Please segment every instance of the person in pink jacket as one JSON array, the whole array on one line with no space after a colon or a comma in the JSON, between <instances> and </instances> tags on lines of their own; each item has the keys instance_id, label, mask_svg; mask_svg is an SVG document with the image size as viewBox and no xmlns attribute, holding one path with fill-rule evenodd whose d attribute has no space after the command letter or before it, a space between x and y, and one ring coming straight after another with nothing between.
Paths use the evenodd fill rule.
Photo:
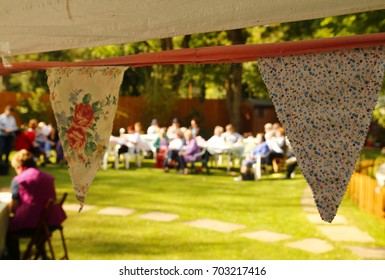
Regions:
<instances>
[{"instance_id":1,"label":"person in pink jacket","mask_svg":"<svg viewBox=\"0 0 385 280\"><path fill-rule=\"evenodd\" d=\"M7 251L10 259L20 259L19 241L11 236L15 233L32 232L38 224L47 202L51 198L56 199L56 195L53 176L37 169L32 153L24 149L17 152L12 159L11 164L17 175L12 179L11 186L12 200L9 206L11 215L10 215L7 238ZM60 225L67 217L60 204L54 204L48 218L48 226Z\"/></svg>"}]
</instances>

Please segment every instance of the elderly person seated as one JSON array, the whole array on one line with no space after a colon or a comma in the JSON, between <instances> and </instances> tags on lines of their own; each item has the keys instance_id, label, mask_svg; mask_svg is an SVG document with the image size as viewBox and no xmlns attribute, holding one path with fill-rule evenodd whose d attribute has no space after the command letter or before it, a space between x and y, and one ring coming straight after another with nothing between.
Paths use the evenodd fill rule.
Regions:
<instances>
[{"instance_id":1,"label":"elderly person seated","mask_svg":"<svg viewBox=\"0 0 385 280\"><path fill-rule=\"evenodd\" d=\"M256 140L255 140L257 144L255 148L253 149L252 154L247 156L245 160L242 161L240 170L241 176L237 177L234 179L235 181L246 180L253 180L253 172L251 172L251 168L254 163L256 163L257 157L261 157L261 163L267 164L268 160L268 156L270 152L269 148L266 142L264 137L264 133L258 133L256 136Z\"/></svg>"},{"instance_id":2,"label":"elderly person seated","mask_svg":"<svg viewBox=\"0 0 385 280\"><path fill-rule=\"evenodd\" d=\"M188 162L192 162L196 160L195 156L200 150L197 141L192 132L189 128L188 130L185 131L184 136L186 141L186 145L183 148L178 154L178 160L179 166L178 164L178 169L181 169L183 174L188 174L187 164Z\"/></svg>"},{"instance_id":3,"label":"elderly person seated","mask_svg":"<svg viewBox=\"0 0 385 280\"><path fill-rule=\"evenodd\" d=\"M226 143L228 143L233 144L239 142L240 142L243 140L243 136L237 132L236 132L234 127L232 124L228 124L227 126L226 124L226 131L222 134L222 138L223 136Z\"/></svg>"},{"instance_id":4,"label":"elderly person seated","mask_svg":"<svg viewBox=\"0 0 385 280\"><path fill-rule=\"evenodd\" d=\"M169 173L169 169L174 166L175 163L178 163L179 159L179 153L182 149L185 144L184 134L182 130L178 130L176 133L177 137L171 140L169 143L164 163L164 171Z\"/></svg>"},{"instance_id":5,"label":"elderly person seated","mask_svg":"<svg viewBox=\"0 0 385 280\"><path fill-rule=\"evenodd\" d=\"M54 184L54 178L49 174L41 171L36 168L36 164L33 158L33 154L26 150L20 150L14 156L11 163L17 175L12 179L11 186L12 200L9 205L10 213L10 217L6 242L7 252L7 258L12 259L20 259L19 240L13 236L19 234L33 233L38 224L47 202L50 199L56 199L56 194ZM48 219L48 226L60 225L67 217L60 204L54 204ZM44 247L40 249L44 252Z\"/></svg>"},{"instance_id":6,"label":"elderly person seated","mask_svg":"<svg viewBox=\"0 0 385 280\"><path fill-rule=\"evenodd\" d=\"M279 168L278 161L284 158L286 149L286 143L285 130L281 127L282 128L278 128L270 139L266 139L267 145L268 145L271 152L269 153L268 158L268 164L272 165L274 172L279 172Z\"/></svg>"}]
</instances>

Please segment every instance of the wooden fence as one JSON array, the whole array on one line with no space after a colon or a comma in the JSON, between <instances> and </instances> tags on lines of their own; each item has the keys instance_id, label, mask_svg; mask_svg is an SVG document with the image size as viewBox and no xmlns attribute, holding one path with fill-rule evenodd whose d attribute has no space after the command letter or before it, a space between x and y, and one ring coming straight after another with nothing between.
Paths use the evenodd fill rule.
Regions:
<instances>
[{"instance_id":1,"label":"wooden fence","mask_svg":"<svg viewBox=\"0 0 385 280\"><path fill-rule=\"evenodd\" d=\"M161 126L170 126L172 118L177 117L180 121L182 126L189 126L192 117L196 117L200 121L201 135L206 138L212 135L216 125L225 126L231 121L228 116L226 100L205 100L202 102L196 98L191 99L179 99L175 107L168 120L161 122ZM157 118L157 116L151 116L146 113L146 105L142 97L119 97L118 106L113 125L113 133L116 135L121 127L126 127L133 124L138 121L142 122L143 128L146 129L150 124L152 118ZM266 122L276 122L277 119L273 105L267 106L252 106L245 101L240 110L243 126L239 132L252 132L254 135L258 132L263 132L263 127ZM27 98L31 95L27 93L0 92L0 113L2 113L6 105L18 106L18 99L23 98ZM42 95L42 102L50 105L49 94ZM47 113L53 123L55 122L51 106L49 106ZM20 119L16 114L18 124L22 123Z\"/></svg>"},{"instance_id":2,"label":"wooden fence","mask_svg":"<svg viewBox=\"0 0 385 280\"><path fill-rule=\"evenodd\" d=\"M385 221L385 186L379 186L378 182L369 175L358 172L354 172L353 174L347 190L347 194L350 199L359 206L359 208L375 216L384 221Z\"/></svg>"}]
</instances>

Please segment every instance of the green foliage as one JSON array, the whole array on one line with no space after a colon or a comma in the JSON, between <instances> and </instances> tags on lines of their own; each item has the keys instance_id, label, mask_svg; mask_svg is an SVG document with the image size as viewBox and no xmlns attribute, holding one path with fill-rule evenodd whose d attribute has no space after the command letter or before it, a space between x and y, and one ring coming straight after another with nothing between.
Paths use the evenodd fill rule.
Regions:
<instances>
[{"instance_id":1,"label":"green foliage","mask_svg":"<svg viewBox=\"0 0 385 280\"><path fill-rule=\"evenodd\" d=\"M49 107L49 104L43 102L42 98L45 93L45 89L41 88L37 88L35 92L31 93L30 97L23 97L19 95L17 96L18 102L18 106L16 106L16 110L17 110L23 123L26 124L31 119L36 119L40 121L48 122L50 120L47 111Z\"/></svg>"},{"instance_id":2,"label":"green foliage","mask_svg":"<svg viewBox=\"0 0 385 280\"><path fill-rule=\"evenodd\" d=\"M278 42L352 35L385 32L385 23L384 10L302 21L246 28L237 33L236 31L227 31L213 32L168 38L161 40L153 40L92 48L85 48L45 53L15 56L13 61L73 61L105 58L144 53L157 52L168 49L193 48L212 46L226 46L246 38L246 44L254 44ZM230 63L220 65L172 65L160 67L156 66L142 67L126 70L121 89L121 95L130 96L144 96L152 91L159 91L161 80L152 82L157 88L149 91L149 78L157 75L164 76L168 84L179 97L198 97L203 100L207 98L226 98L225 83L233 67ZM27 92L33 92L37 88L43 88L48 92L45 71L31 71L4 77L5 90ZM256 62L243 63L242 90L242 97L265 98L269 96L261 77ZM174 98L172 94L165 94L162 98ZM377 109L375 118L382 118ZM155 101L159 97L154 97Z\"/></svg>"},{"instance_id":3,"label":"green foliage","mask_svg":"<svg viewBox=\"0 0 385 280\"><path fill-rule=\"evenodd\" d=\"M177 92L173 91L171 83L172 76L172 72L163 65L157 65L152 67L152 71L145 74L145 79L144 90L142 94L146 104L145 116L142 122L148 124L155 115L160 123L169 123L173 111L177 100L178 96Z\"/></svg>"}]
</instances>

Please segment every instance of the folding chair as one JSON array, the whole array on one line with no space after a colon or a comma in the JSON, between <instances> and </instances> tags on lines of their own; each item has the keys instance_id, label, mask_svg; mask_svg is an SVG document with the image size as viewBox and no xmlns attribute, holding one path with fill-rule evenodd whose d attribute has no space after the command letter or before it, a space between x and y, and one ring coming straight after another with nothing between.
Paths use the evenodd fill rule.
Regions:
<instances>
[{"instance_id":1,"label":"folding chair","mask_svg":"<svg viewBox=\"0 0 385 280\"><path fill-rule=\"evenodd\" d=\"M49 199L46 204L38 224L36 228L32 231L15 232L11 236L11 238L18 239L29 239L26 249L22 257L23 260L32 259L47 259L45 248L45 244L47 243L52 257L54 258L54 254L52 245L50 239L51 234L48 228L47 224L47 220L50 212L54 203L54 199Z\"/></svg>"},{"instance_id":2,"label":"folding chair","mask_svg":"<svg viewBox=\"0 0 385 280\"><path fill-rule=\"evenodd\" d=\"M56 225L52 226L49 227L50 232L50 236L52 236L52 235L55 230L59 230L61 238L62 246L63 246L64 254L61 260L69 260L68 253L68 252L64 235L63 229L63 225L61 223L60 225ZM62 197L62 198L56 203L62 207L65 201L68 194L69 193L64 193ZM52 251L52 256L54 260L54 255Z\"/></svg>"}]
</instances>

